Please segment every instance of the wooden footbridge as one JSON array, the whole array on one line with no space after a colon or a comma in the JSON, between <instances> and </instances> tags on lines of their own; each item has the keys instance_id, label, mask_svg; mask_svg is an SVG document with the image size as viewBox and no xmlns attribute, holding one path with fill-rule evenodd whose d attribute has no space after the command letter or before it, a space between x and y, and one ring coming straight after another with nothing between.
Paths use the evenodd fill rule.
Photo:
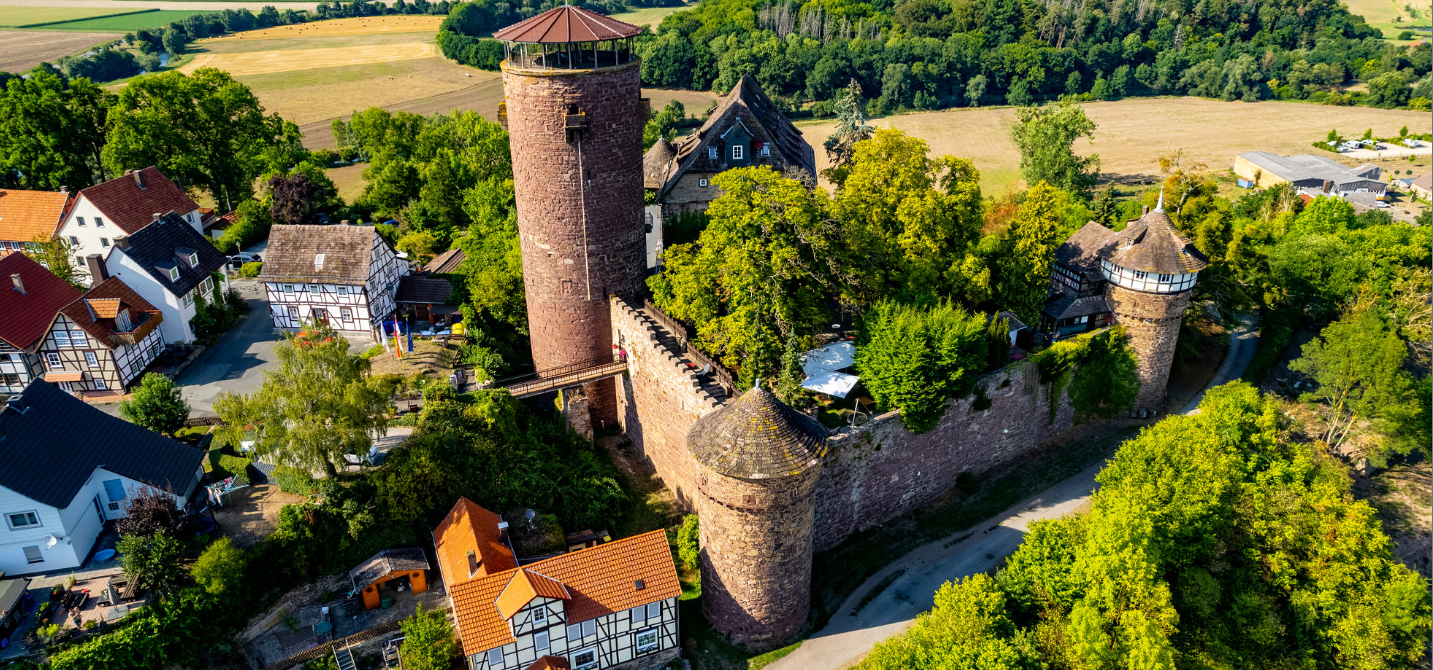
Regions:
<instances>
[{"instance_id":1,"label":"wooden footbridge","mask_svg":"<svg viewBox=\"0 0 1433 670\"><path fill-rule=\"evenodd\" d=\"M515 398L524 398L585 384L620 375L628 369L624 354L610 358L594 359L498 380L492 383L494 388L506 388Z\"/></svg>"}]
</instances>

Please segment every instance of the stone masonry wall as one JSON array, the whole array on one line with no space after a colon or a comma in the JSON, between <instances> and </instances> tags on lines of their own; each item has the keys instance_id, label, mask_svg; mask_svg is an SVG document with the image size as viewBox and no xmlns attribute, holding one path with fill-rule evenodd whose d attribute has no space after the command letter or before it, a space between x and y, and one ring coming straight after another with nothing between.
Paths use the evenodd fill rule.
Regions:
<instances>
[{"instance_id":1,"label":"stone masonry wall","mask_svg":"<svg viewBox=\"0 0 1433 670\"><path fill-rule=\"evenodd\" d=\"M975 396L954 400L937 427L925 434L912 434L901 425L898 412L886 413L855 429L833 435L816 489L813 539L815 552L835 547L852 533L897 517L949 490L960 472L982 473L1015 460L1073 425L1073 409L1064 395L1052 422L1046 386L1040 385L1033 364L1015 364L983 376L979 382L992 406L982 411L974 411ZM676 355L656 339L657 323L641 311L614 300L613 335L629 354L629 374L619 378L620 419L626 433L682 503L695 510L699 467L686 449L686 434L698 418L722 405L722 401L703 390L694 374L679 363Z\"/></svg>"},{"instance_id":2,"label":"stone masonry wall","mask_svg":"<svg viewBox=\"0 0 1433 670\"><path fill-rule=\"evenodd\" d=\"M529 324L535 366L542 370L610 355L611 327L607 296L614 294L634 299L641 292L645 261L642 201L641 135L645 119L640 102L639 62L585 71L548 71L517 68L502 64ZM585 387L595 421L616 421L615 385L606 380ZM568 135L566 117L573 110L585 114L588 129L579 137Z\"/></svg>"},{"instance_id":3,"label":"stone masonry wall","mask_svg":"<svg viewBox=\"0 0 1433 670\"><path fill-rule=\"evenodd\" d=\"M879 524L911 510L951 489L960 472L982 473L1015 460L1073 425L1073 408L1063 393L1052 421L1047 387L1039 383L1034 363L1016 363L983 376L978 382L992 404L986 410L975 410L976 395L952 401L940 423L929 432L914 435L901 424L898 412L885 413L858 427L832 436L816 492L815 547L817 552L837 546L850 534Z\"/></svg>"},{"instance_id":4,"label":"stone masonry wall","mask_svg":"<svg viewBox=\"0 0 1433 670\"><path fill-rule=\"evenodd\" d=\"M1191 291L1169 294L1154 294L1131 290L1109 282L1106 288L1105 297L1117 323L1125 328L1128 333L1130 346L1135 351L1138 364L1138 375L1141 386L1134 403L1136 409L1158 410L1164 405L1168 379L1177 345L1182 318L1191 301Z\"/></svg>"}]
</instances>

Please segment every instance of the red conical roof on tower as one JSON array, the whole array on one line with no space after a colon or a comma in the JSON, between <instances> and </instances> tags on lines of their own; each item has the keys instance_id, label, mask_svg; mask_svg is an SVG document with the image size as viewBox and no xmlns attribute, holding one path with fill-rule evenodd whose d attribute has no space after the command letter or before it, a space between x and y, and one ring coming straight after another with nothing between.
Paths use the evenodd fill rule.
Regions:
<instances>
[{"instance_id":1,"label":"red conical roof on tower","mask_svg":"<svg viewBox=\"0 0 1433 670\"><path fill-rule=\"evenodd\" d=\"M537 43L567 43L592 42L634 37L640 33L640 27L610 18L581 8L564 5L514 24L494 33L494 38L508 42Z\"/></svg>"}]
</instances>

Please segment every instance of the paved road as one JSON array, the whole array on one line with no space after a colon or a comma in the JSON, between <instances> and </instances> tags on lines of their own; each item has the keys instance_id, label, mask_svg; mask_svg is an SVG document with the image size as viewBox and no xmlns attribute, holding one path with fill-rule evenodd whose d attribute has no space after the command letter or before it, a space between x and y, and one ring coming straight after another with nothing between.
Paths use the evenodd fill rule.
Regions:
<instances>
[{"instance_id":1,"label":"paved road","mask_svg":"<svg viewBox=\"0 0 1433 670\"><path fill-rule=\"evenodd\" d=\"M233 281L232 284L244 298L250 309L242 319L212 347L207 350L177 378L194 417L213 416L213 404L220 392L225 391L237 394L245 394L256 390L262 385L264 368L276 360L274 349L278 338L273 332L267 303L262 292L262 285L253 281Z\"/></svg>"},{"instance_id":2,"label":"paved road","mask_svg":"<svg viewBox=\"0 0 1433 670\"><path fill-rule=\"evenodd\" d=\"M809 638L793 653L767 667L773 670L835 670L855 664L877 643L903 631L914 623L915 616L933 607L934 593L947 581L990 570L1018 548L1032 521L1062 517L1085 506L1095 488L1095 477L1105 464L1099 463L1035 496L1016 505L990 521L976 526L986 530L968 530L917 548L869 578L840 607L826 627ZM1257 317L1244 317L1239 327L1230 332L1230 349L1207 389L1241 377L1252 358L1257 340ZM851 614L867 591L894 572L905 568L905 573L855 614ZM1203 396L1203 391L1182 411L1192 415ZM967 533L974 534L956 544L950 541Z\"/></svg>"}]
</instances>

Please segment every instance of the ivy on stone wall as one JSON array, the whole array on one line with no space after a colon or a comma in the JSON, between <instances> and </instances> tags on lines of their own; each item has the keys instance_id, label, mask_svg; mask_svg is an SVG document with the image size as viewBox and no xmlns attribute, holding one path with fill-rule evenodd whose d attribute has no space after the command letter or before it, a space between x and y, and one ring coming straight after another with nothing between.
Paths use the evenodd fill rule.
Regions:
<instances>
[{"instance_id":1,"label":"ivy on stone wall","mask_svg":"<svg viewBox=\"0 0 1433 670\"><path fill-rule=\"evenodd\" d=\"M1140 387L1137 375L1137 363L1123 328L1116 327L1058 342L1032 357L1040 373L1040 382L1045 385L1049 404L1049 422L1054 423L1062 393L1068 388L1071 403L1074 408L1076 421L1081 422L1093 417L1112 417L1130 408Z\"/></svg>"}]
</instances>

